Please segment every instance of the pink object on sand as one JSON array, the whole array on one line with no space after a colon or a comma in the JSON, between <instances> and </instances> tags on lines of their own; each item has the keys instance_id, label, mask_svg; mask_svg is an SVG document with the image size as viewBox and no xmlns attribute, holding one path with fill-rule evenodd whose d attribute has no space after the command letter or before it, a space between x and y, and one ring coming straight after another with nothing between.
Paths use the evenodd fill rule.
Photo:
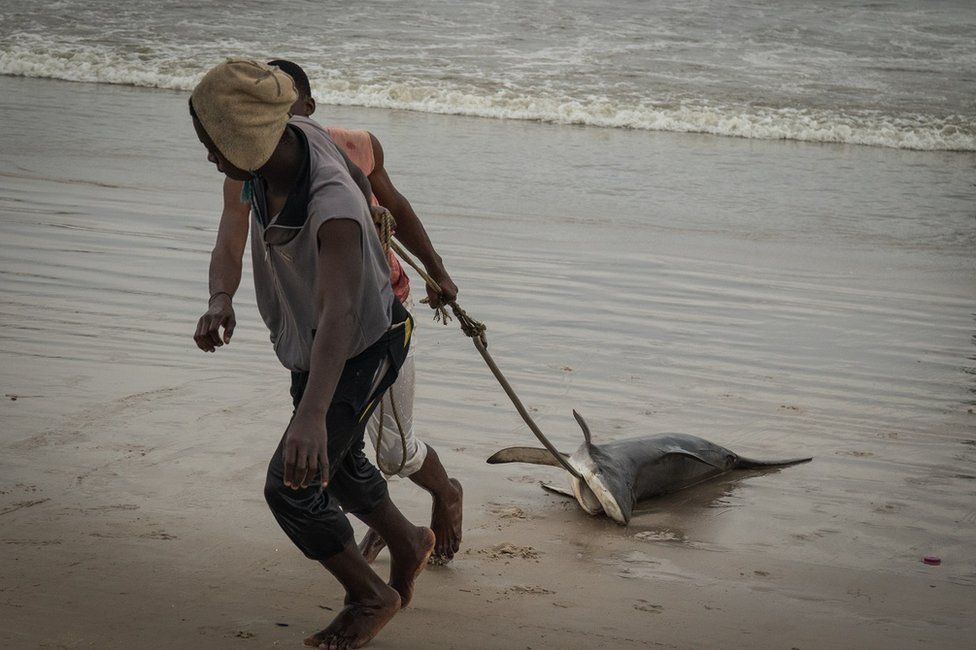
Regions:
<instances>
[{"instance_id":1,"label":"pink object on sand","mask_svg":"<svg viewBox=\"0 0 976 650\"><path fill-rule=\"evenodd\" d=\"M941 558L934 556L924 556L922 560L924 564L928 565L937 566L941 564Z\"/></svg>"}]
</instances>

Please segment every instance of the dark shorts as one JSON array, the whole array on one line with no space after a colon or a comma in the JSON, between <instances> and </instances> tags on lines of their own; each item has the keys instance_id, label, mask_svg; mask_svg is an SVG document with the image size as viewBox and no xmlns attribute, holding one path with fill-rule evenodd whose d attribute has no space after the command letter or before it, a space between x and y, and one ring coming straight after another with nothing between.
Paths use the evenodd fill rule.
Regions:
<instances>
[{"instance_id":1,"label":"dark shorts","mask_svg":"<svg viewBox=\"0 0 976 650\"><path fill-rule=\"evenodd\" d=\"M265 489L265 497L276 519L285 532L307 557L322 561L354 542L353 531L344 512L369 515L388 495L386 481L364 453L364 432L369 417L384 392L394 383L409 346L413 323L409 314L398 301L394 301L393 323L398 323L367 349L346 362L326 417L330 479L325 489L318 477L306 488L294 490L284 485L283 438L269 464ZM309 373L292 372L291 396L296 410L304 394ZM388 359L388 369L377 379L377 372Z\"/></svg>"}]
</instances>

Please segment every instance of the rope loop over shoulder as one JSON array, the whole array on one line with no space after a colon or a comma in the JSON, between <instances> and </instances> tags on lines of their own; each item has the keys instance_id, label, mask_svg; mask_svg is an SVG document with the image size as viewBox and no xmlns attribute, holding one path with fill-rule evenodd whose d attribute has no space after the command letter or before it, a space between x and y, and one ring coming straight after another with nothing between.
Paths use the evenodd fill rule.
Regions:
<instances>
[{"instance_id":1,"label":"rope loop over shoulder","mask_svg":"<svg viewBox=\"0 0 976 650\"><path fill-rule=\"evenodd\" d=\"M374 222L377 228L381 244L385 253L389 252L392 239L395 232L396 221L392 214L387 209L380 206L373 206L371 210Z\"/></svg>"}]
</instances>

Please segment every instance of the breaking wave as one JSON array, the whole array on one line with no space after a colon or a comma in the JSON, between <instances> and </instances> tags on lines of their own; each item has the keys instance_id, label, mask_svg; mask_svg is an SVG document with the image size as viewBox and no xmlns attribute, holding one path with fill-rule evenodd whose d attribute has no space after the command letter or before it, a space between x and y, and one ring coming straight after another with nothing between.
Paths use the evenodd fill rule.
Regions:
<instances>
[{"instance_id":1,"label":"breaking wave","mask_svg":"<svg viewBox=\"0 0 976 650\"><path fill-rule=\"evenodd\" d=\"M509 83L500 88L482 88L466 83L436 82L402 76L393 79L334 78L312 84L318 100L326 104L401 109L424 112L590 126L708 134L757 139L781 139L814 142L854 144L917 150L976 151L976 118L960 115L938 116L922 114L887 115L879 111L845 111L805 108L782 108L724 104L692 100L669 103L588 95L585 99L561 96ZM158 45L144 52L63 41L54 44L34 34L20 34L8 39L0 50L0 74L190 91L205 70L199 58L187 57L185 46L173 46L171 51ZM228 42L226 51L235 51L234 44Z\"/></svg>"}]
</instances>

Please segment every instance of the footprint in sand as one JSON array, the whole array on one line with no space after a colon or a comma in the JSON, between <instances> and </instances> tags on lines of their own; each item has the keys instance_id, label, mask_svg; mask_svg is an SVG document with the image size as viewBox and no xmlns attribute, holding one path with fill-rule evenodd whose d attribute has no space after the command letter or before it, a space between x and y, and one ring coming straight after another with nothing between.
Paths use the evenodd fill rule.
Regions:
<instances>
[{"instance_id":1,"label":"footprint in sand","mask_svg":"<svg viewBox=\"0 0 976 650\"><path fill-rule=\"evenodd\" d=\"M658 530L651 530L639 532L634 535L635 539L645 542L679 542L684 541L683 535L668 529L662 529Z\"/></svg>"},{"instance_id":2,"label":"footprint in sand","mask_svg":"<svg viewBox=\"0 0 976 650\"><path fill-rule=\"evenodd\" d=\"M870 452L865 451L853 450L843 451L835 452L839 455L845 455L855 457L873 457L876 455Z\"/></svg>"},{"instance_id":3,"label":"footprint in sand","mask_svg":"<svg viewBox=\"0 0 976 650\"><path fill-rule=\"evenodd\" d=\"M56 539L0 539L0 543L9 545L28 546L48 546L61 545L63 540Z\"/></svg>"},{"instance_id":4,"label":"footprint in sand","mask_svg":"<svg viewBox=\"0 0 976 650\"><path fill-rule=\"evenodd\" d=\"M42 504L50 501L50 498L41 498L43 499L21 501L13 503L8 506L0 507L0 515L8 514L8 513Z\"/></svg>"},{"instance_id":5,"label":"footprint in sand","mask_svg":"<svg viewBox=\"0 0 976 650\"><path fill-rule=\"evenodd\" d=\"M522 509L516 506L511 505L491 504L489 507L489 512L502 519L526 519L526 514Z\"/></svg>"},{"instance_id":6,"label":"footprint in sand","mask_svg":"<svg viewBox=\"0 0 976 650\"><path fill-rule=\"evenodd\" d=\"M37 486L20 483L16 483L12 488L8 488L0 489L0 495L5 495L10 494L14 492L18 492L33 493L37 492Z\"/></svg>"},{"instance_id":7,"label":"footprint in sand","mask_svg":"<svg viewBox=\"0 0 976 650\"><path fill-rule=\"evenodd\" d=\"M538 586L522 586L516 585L506 590L505 593L517 595L545 595L554 594L554 591Z\"/></svg>"},{"instance_id":8,"label":"footprint in sand","mask_svg":"<svg viewBox=\"0 0 976 650\"><path fill-rule=\"evenodd\" d=\"M539 552L531 546L519 546L509 543L503 543L486 549L482 549L478 552L485 555L491 559L533 559L537 560L539 557Z\"/></svg>"},{"instance_id":9,"label":"footprint in sand","mask_svg":"<svg viewBox=\"0 0 976 650\"><path fill-rule=\"evenodd\" d=\"M139 535L138 536L139 538L146 539L165 540L163 541L175 540L179 538L174 535L160 531L156 532L151 532Z\"/></svg>"},{"instance_id":10,"label":"footprint in sand","mask_svg":"<svg viewBox=\"0 0 976 650\"><path fill-rule=\"evenodd\" d=\"M896 513L902 509L901 504L885 503L877 506L874 509L875 512L886 514Z\"/></svg>"},{"instance_id":11,"label":"footprint in sand","mask_svg":"<svg viewBox=\"0 0 976 650\"><path fill-rule=\"evenodd\" d=\"M663 606L651 603L643 599L639 599L634 603L633 607L635 610L658 614L663 611Z\"/></svg>"}]
</instances>

